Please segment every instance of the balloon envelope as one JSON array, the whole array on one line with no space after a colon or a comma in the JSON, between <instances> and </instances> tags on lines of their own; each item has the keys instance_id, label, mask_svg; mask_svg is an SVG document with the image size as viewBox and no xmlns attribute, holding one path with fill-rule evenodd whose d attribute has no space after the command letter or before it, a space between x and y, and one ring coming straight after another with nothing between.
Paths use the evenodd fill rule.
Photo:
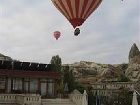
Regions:
<instances>
[{"instance_id":1,"label":"balloon envelope","mask_svg":"<svg viewBox=\"0 0 140 105\"><path fill-rule=\"evenodd\" d=\"M61 35L62 34L58 31L55 31L54 34L53 34L56 39L57 41L58 39Z\"/></svg>"},{"instance_id":2,"label":"balloon envelope","mask_svg":"<svg viewBox=\"0 0 140 105\"><path fill-rule=\"evenodd\" d=\"M67 19L72 25L75 29L78 26L82 25L87 18L93 13L100 4L102 0L51 0L55 6Z\"/></svg>"}]
</instances>

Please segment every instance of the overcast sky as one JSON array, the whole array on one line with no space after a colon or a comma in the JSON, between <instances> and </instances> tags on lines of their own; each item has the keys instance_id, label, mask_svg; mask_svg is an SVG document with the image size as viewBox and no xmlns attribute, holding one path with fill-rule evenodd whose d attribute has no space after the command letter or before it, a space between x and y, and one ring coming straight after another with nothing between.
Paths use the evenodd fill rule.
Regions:
<instances>
[{"instance_id":1,"label":"overcast sky","mask_svg":"<svg viewBox=\"0 0 140 105\"><path fill-rule=\"evenodd\" d=\"M51 0L0 0L0 53L21 61L27 61L43 63L50 63L51 57L58 54L62 59L62 63L72 63L82 61L90 61L100 63L121 63L128 62L128 54L131 47L135 42L140 50L140 4L139 0L123 0L123 2L120 0L104 0L99 7L86 21L81 28L81 34L77 37L74 36L73 33L74 30L68 21L59 12L52 4ZM61 31L61 37L57 42L53 36L53 32L57 30Z\"/></svg>"}]
</instances>

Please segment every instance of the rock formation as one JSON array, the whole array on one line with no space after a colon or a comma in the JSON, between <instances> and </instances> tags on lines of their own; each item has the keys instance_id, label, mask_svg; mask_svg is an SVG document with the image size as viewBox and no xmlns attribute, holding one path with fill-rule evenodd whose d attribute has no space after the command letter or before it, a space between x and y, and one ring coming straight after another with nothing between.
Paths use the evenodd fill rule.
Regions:
<instances>
[{"instance_id":1,"label":"rock formation","mask_svg":"<svg viewBox=\"0 0 140 105\"><path fill-rule=\"evenodd\" d=\"M82 61L71 64L68 64L73 71L74 74L78 81L85 83L91 83L109 81L117 81L121 76L125 76L129 78L129 79L133 81L137 81L140 80L140 52L136 44L133 44L129 53L129 63L127 64L117 64L113 65L109 64L101 64L93 62Z\"/></svg>"},{"instance_id":2,"label":"rock formation","mask_svg":"<svg viewBox=\"0 0 140 105\"><path fill-rule=\"evenodd\" d=\"M129 53L129 63L132 64L137 63L135 64L140 64L140 52L138 48L135 43L134 43L132 47L131 48L130 52Z\"/></svg>"},{"instance_id":3,"label":"rock formation","mask_svg":"<svg viewBox=\"0 0 140 105\"><path fill-rule=\"evenodd\" d=\"M135 43L134 43L132 47L131 48L130 52L129 53L129 62L128 67L125 73L127 77L131 79L133 81L138 81L140 78L140 52L138 48Z\"/></svg>"},{"instance_id":4,"label":"rock formation","mask_svg":"<svg viewBox=\"0 0 140 105\"><path fill-rule=\"evenodd\" d=\"M72 64L69 64L70 68L71 69L72 69L75 76L78 81L80 81L80 82L85 84L98 82L111 81L117 81L117 80L123 72L122 71L119 65L118 63L118 65L104 64L100 64L92 62L82 61L78 62Z\"/></svg>"}]
</instances>

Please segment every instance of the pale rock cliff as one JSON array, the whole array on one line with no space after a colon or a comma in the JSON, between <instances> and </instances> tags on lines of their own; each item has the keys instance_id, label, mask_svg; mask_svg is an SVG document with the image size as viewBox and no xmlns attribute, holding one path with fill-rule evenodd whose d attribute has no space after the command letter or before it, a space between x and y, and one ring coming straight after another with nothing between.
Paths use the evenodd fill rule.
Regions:
<instances>
[{"instance_id":1,"label":"pale rock cliff","mask_svg":"<svg viewBox=\"0 0 140 105\"><path fill-rule=\"evenodd\" d=\"M140 80L140 52L136 44L133 44L129 53L129 63L127 64L113 64L115 65L107 64L101 64L93 62L83 61L78 62L71 64L66 64L69 65L71 70L73 70L73 72L77 80L84 83L88 83L103 82L108 81L106 82L113 81L118 81L118 80L121 76L125 76L129 78L132 81L136 81Z\"/></svg>"},{"instance_id":2,"label":"pale rock cliff","mask_svg":"<svg viewBox=\"0 0 140 105\"><path fill-rule=\"evenodd\" d=\"M140 80L140 52L136 44L134 43L131 48L131 49L129 53L129 64L127 69L125 73L127 77L131 79L132 81L136 81Z\"/></svg>"}]
</instances>

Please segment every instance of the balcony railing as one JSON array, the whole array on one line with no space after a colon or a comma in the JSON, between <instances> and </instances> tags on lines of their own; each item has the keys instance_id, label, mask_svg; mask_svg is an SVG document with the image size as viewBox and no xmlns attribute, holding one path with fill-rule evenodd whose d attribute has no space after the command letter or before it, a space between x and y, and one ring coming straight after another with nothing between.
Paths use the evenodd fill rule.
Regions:
<instances>
[{"instance_id":1,"label":"balcony railing","mask_svg":"<svg viewBox=\"0 0 140 105\"><path fill-rule=\"evenodd\" d=\"M41 105L41 96L37 94L0 94L0 104L3 104L1 103L6 104L12 104L27 105L31 105L29 104L36 105Z\"/></svg>"}]
</instances>

